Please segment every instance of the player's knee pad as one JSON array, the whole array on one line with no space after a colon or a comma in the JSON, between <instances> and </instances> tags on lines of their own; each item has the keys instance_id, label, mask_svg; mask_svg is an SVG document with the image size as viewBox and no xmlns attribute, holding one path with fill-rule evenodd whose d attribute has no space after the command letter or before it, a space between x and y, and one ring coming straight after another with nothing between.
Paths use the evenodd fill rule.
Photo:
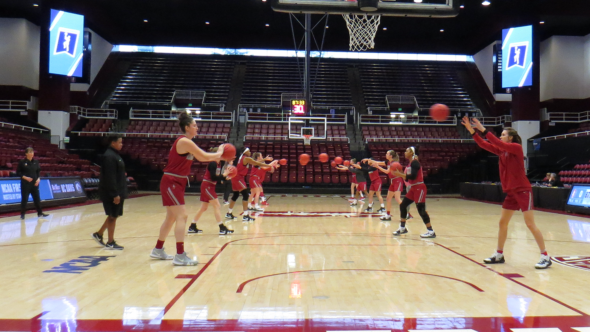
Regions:
<instances>
[{"instance_id":1,"label":"player's knee pad","mask_svg":"<svg viewBox=\"0 0 590 332\"><path fill-rule=\"evenodd\" d=\"M250 195L250 191L248 190L244 190L240 193L242 193L242 197L244 201L248 201Z\"/></svg>"},{"instance_id":2,"label":"player's knee pad","mask_svg":"<svg viewBox=\"0 0 590 332\"><path fill-rule=\"evenodd\" d=\"M231 199L234 202L236 202L238 198L240 193L238 191L234 191Z\"/></svg>"},{"instance_id":3,"label":"player's knee pad","mask_svg":"<svg viewBox=\"0 0 590 332\"><path fill-rule=\"evenodd\" d=\"M402 201L402 202L400 205L400 218L405 220L407 216L408 207L412 202L410 199L406 198L405 197Z\"/></svg>"},{"instance_id":4,"label":"player's knee pad","mask_svg":"<svg viewBox=\"0 0 590 332\"><path fill-rule=\"evenodd\" d=\"M430 223L430 218L426 210L426 206L425 203L418 203L417 206L418 213L419 213L424 223L426 224Z\"/></svg>"}]
</instances>

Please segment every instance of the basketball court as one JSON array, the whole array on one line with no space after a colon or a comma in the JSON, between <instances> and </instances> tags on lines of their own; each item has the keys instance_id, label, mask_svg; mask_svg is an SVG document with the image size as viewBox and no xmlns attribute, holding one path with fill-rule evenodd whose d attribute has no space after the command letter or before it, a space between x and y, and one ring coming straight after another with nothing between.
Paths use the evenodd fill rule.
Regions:
<instances>
[{"instance_id":1,"label":"basketball court","mask_svg":"<svg viewBox=\"0 0 590 332\"><path fill-rule=\"evenodd\" d=\"M536 219L554 259L553 267L546 270L533 269L540 253L519 212L510 225L505 264L486 266L481 261L494 250L500 206L454 198L429 198L427 204L438 238L425 240L418 236L425 228L419 219L409 220L409 235L392 237L398 222L380 222L378 214L361 213L363 207L349 208L346 196L269 195L269 206L253 223L227 222L235 231L233 235L219 236L213 218L206 218L198 225L205 233L187 237L187 251L199 259L196 267L175 267L169 262L149 259L164 214L160 196L154 194L128 200L117 230L117 241L126 248L122 251L108 251L98 246L90 235L105 219L101 203L55 210L46 221L30 218L22 222L15 217L0 218L0 249L4 258L0 291L6 297L24 300L0 304L0 326L2 330L81 331L112 331L142 329L171 331L184 329L208 331L296 331L459 329L482 331L495 331L517 328L557 328L563 331L585 331L590 325L590 292L586 286L590 265L590 219L536 211ZM189 196L186 204L191 219L199 207L198 196ZM165 247L174 248L174 238L169 236Z\"/></svg>"}]
</instances>

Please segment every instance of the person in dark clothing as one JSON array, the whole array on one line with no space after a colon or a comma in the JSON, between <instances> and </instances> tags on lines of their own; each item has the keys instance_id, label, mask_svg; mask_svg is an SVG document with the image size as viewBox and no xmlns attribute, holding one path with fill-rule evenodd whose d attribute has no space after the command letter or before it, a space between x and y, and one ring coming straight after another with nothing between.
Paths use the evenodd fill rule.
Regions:
<instances>
[{"instance_id":1,"label":"person in dark clothing","mask_svg":"<svg viewBox=\"0 0 590 332\"><path fill-rule=\"evenodd\" d=\"M232 229L228 229L223 223L220 207L215 187L216 187L217 181L226 180L229 172L225 161L213 161L208 164L208 166L201 184L201 190L200 201L202 202L201 207L195 216L188 230L188 234L193 234L202 233L202 230L198 229L196 225L204 212L208 209L209 205L212 205L214 210L214 214L219 227L219 234L222 235L230 234L234 232ZM213 148L209 150L212 152L216 152L218 148Z\"/></svg>"},{"instance_id":2,"label":"person in dark clothing","mask_svg":"<svg viewBox=\"0 0 590 332\"><path fill-rule=\"evenodd\" d=\"M92 234L92 237L101 245L110 250L123 250L124 247L117 244L114 239L115 228L118 217L123 215L124 200L127 198L127 185L124 161L118 153L122 148L123 145L121 135L110 135L108 139L109 146L103 155L99 186L99 195L103 205L107 217L99 231ZM103 240L103 234L108 228L108 240L106 245Z\"/></svg>"},{"instance_id":3,"label":"person in dark clothing","mask_svg":"<svg viewBox=\"0 0 590 332\"><path fill-rule=\"evenodd\" d=\"M231 180L222 180L222 185L224 189L224 196L223 194L224 205L229 205L229 198L233 191L232 187ZM229 165L233 165L233 160L228 162Z\"/></svg>"},{"instance_id":4,"label":"person in dark clothing","mask_svg":"<svg viewBox=\"0 0 590 332\"><path fill-rule=\"evenodd\" d=\"M28 201L29 194L32 196L37 213L40 218L49 216L47 214L43 213L41 208L39 191L40 175L40 166L38 161L33 159L34 155L34 151L32 147L25 148L25 158L19 161L17 169L17 174L21 179L21 220L25 219L26 208Z\"/></svg>"}]
</instances>

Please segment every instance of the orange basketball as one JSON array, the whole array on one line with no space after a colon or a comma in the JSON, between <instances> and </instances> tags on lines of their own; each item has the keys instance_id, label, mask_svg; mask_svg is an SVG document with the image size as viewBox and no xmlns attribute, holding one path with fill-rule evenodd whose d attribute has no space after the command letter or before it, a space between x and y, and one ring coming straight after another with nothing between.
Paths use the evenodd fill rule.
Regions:
<instances>
[{"instance_id":1,"label":"orange basketball","mask_svg":"<svg viewBox=\"0 0 590 332\"><path fill-rule=\"evenodd\" d=\"M392 170L396 170L402 172L402 168L403 169L400 163L398 162L394 162L393 164L392 162L391 168Z\"/></svg>"},{"instance_id":2,"label":"orange basketball","mask_svg":"<svg viewBox=\"0 0 590 332\"><path fill-rule=\"evenodd\" d=\"M348 160L344 160L343 165L345 166L349 166L350 165L350 161Z\"/></svg>"},{"instance_id":3,"label":"orange basketball","mask_svg":"<svg viewBox=\"0 0 590 332\"><path fill-rule=\"evenodd\" d=\"M329 160L329 156L325 153L321 153L319 156L319 158L320 162L324 163L328 161Z\"/></svg>"},{"instance_id":4,"label":"orange basketball","mask_svg":"<svg viewBox=\"0 0 590 332\"><path fill-rule=\"evenodd\" d=\"M343 161L342 157L336 157L334 160L337 165L339 165L343 163Z\"/></svg>"},{"instance_id":5,"label":"orange basketball","mask_svg":"<svg viewBox=\"0 0 590 332\"><path fill-rule=\"evenodd\" d=\"M231 178L235 177L236 176L238 172L236 167L230 165L227 169L228 169L228 177Z\"/></svg>"},{"instance_id":6,"label":"orange basketball","mask_svg":"<svg viewBox=\"0 0 590 332\"><path fill-rule=\"evenodd\" d=\"M336 167L337 166L335 161L332 161L331 164L332 167Z\"/></svg>"},{"instance_id":7,"label":"orange basketball","mask_svg":"<svg viewBox=\"0 0 590 332\"><path fill-rule=\"evenodd\" d=\"M299 160L300 164L303 166L307 165L310 159L310 157L309 155L304 153L300 155Z\"/></svg>"},{"instance_id":8,"label":"orange basketball","mask_svg":"<svg viewBox=\"0 0 590 332\"><path fill-rule=\"evenodd\" d=\"M222 155L222 159L226 161L230 161L234 159L235 159L236 154L236 150L235 146L229 143L225 143L227 144L224 144L224 150Z\"/></svg>"},{"instance_id":9,"label":"orange basketball","mask_svg":"<svg viewBox=\"0 0 590 332\"><path fill-rule=\"evenodd\" d=\"M282 158L279 162L279 164L284 166L285 165L287 164L287 160L283 158L283 160Z\"/></svg>"},{"instance_id":10,"label":"orange basketball","mask_svg":"<svg viewBox=\"0 0 590 332\"><path fill-rule=\"evenodd\" d=\"M445 121L450 114L450 110L446 105L442 104L434 104L430 109L429 113L431 118L435 120L436 121Z\"/></svg>"}]
</instances>

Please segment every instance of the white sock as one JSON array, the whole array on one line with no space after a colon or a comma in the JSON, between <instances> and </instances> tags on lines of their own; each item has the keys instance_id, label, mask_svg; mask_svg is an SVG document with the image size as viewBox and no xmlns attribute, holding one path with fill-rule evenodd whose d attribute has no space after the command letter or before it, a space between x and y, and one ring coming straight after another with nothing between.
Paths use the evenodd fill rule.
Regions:
<instances>
[{"instance_id":1,"label":"white sock","mask_svg":"<svg viewBox=\"0 0 590 332\"><path fill-rule=\"evenodd\" d=\"M232 207L231 209L230 207L228 210L228 214L229 212L231 214L233 211Z\"/></svg>"},{"instance_id":2,"label":"white sock","mask_svg":"<svg viewBox=\"0 0 590 332\"><path fill-rule=\"evenodd\" d=\"M384 208L386 206L383 204L381 204L381 207Z\"/></svg>"}]
</instances>

